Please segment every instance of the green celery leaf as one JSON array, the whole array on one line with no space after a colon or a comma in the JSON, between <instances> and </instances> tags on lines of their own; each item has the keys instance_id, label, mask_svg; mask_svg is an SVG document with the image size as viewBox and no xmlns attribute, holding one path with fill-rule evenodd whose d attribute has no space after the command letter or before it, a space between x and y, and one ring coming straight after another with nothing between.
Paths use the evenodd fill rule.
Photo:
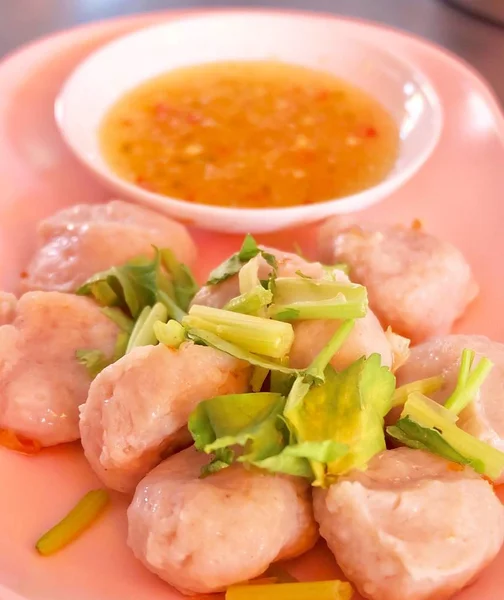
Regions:
<instances>
[{"instance_id":1,"label":"green celery leaf","mask_svg":"<svg viewBox=\"0 0 504 600\"><path fill-rule=\"evenodd\" d=\"M191 271L187 266L179 262L172 251L167 248L162 248L160 252L162 264L170 274L173 287L174 298L177 304L183 311L187 312L191 302L199 288Z\"/></svg>"},{"instance_id":2,"label":"green celery leaf","mask_svg":"<svg viewBox=\"0 0 504 600\"><path fill-rule=\"evenodd\" d=\"M230 466L234 461L234 451L230 449L226 448L224 449L220 449L216 451L210 462L202 467L200 475L200 478L204 478L209 476Z\"/></svg>"},{"instance_id":3,"label":"green celery leaf","mask_svg":"<svg viewBox=\"0 0 504 600\"><path fill-rule=\"evenodd\" d=\"M239 259L243 262L247 262L259 254L260 250L255 240L252 235L246 234L243 242L238 254Z\"/></svg>"},{"instance_id":4,"label":"green celery leaf","mask_svg":"<svg viewBox=\"0 0 504 600\"><path fill-rule=\"evenodd\" d=\"M185 315L186 310L198 288L189 269L177 261L171 250L165 248L159 249L155 248L155 255L153 259L138 257L121 266L115 266L105 271L95 274L89 279L75 292L79 295L92 295L98 303L106 307L116 307L123 310L136 319L145 307L151 307L158 301L163 303L168 310L170 317L180 322ZM124 328L127 324L127 320L117 321ZM119 319L119 312L114 316ZM109 317L113 318L112 312Z\"/></svg>"},{"instance_id":5,"label":"green celery leaf","mask_svg":"<svg viewBox=\"0 0 504 600\"><path fill-rule=\"evenodd\" d=\"M309 461L315 461L323 463L327 463L335 460L343 455L348 451L347 447L331 440L327 440L322 442L305 442L286 446L279 454L260 460L252 462L255 466L272 472L292 475L306 478L313 479L314 474Z\"/></svg>"},{"instance_id":6,"label":"green celery leaf","mask_svg":"<svg viewBox=\"0 0 504 600\"><path fill-rule=\"evenodd\" d=\"M244 239L241 249L232 255L225 261L211 272L206 283L208 285L214 285L219 283L238 273L243 265L256 256L260 254L269 265L276 271L277 267L277 262L276 257L272 254L264 251L259 248L254 238L248 233Z\"/></svg>"},{"instance_id":7,"label":"green celery leaf","mask_svg":"<svg viewBox=\"0 0 504 600\"><path fill-rule=\"evenodd\" d=\"M93 350L81 349L76 351L76 355L77 361L87 369L89 376L93 379L107 366L110 364L110 358L109 360L101 350Z\"/></svg>"},{"instance_id":8,"label":"green celery leaf","mask_svg":"<svg viewBox=\"0 0 504 600\"><path fill-rule=\"evenodd\" d=\"M333 440L348 447L348 452L327 464L324 470L330 474L342 474L353 468L364 466L373 455L386 448L383 428L384 417L390 408L392 396L395 386L395 378L388 368L381 366L380 356L375 354L367 358L363 357L344 370L338 373L329 365L324 372L324 383L310 386L299 377L288 396L285 416L292 427L298 443ZM320 470L317 474L317 480L320 484Z\"/></svg>"},{"instance_id":9,"label":"green celery leaf","mask_svg":"<svg viewBox=\"0 0 504 600\"><path fill-rule=\"evenodd\" d=\"M313 472L309 462L307 459L300 457L294 456L286 452L287 448L278 454L261 460L254 461L252 464L257 467L273 473L278 473L300 477L308 479L313 479Z\"/></svg>"},{"instance_id":10,"label":"green celery leaf","mask_svg":"<svg viewBox=\"0 0 504 600\"><path fill-rule=\"evenodd\" d=\"M394 426L389 426L386 430L388 435L408 447L427 451L442 457L450 461L465 465L470 465L477 470L481 470L484 466L475 464L481 461L472 461L459 453L448 443L436 429L424 427L407 416L398 420ZM479 466L479 469L475 467Z\"/></svg>"},{"instance_id":11,"label":"green celery leaf","mask_svg":"<svg viewBox=\"0 0 504 600\"><path fill-rule=\"evenodd\" d=\"M105 271L95 274L89 279L75 292L79 295L93 295L97 301L108 306L117 305L121 308L127 309L133 318L136 318L145 306L151 306L155 303L158 288L157 281L157 275L159 264L159 254L152 260L139 258L129 262L122 266L115 266ZM108 288L113 292L113 296L104 294L103 290Z\"/></svg>"},{"instance_id":12,"label":"green celery leaf","mask_svg":"<svg viewBox=\"0 0 504 600\"><path fill-rule=\"evenodd\" d=\"M270 393L252 393L220 396L201 402L190 416L188 426L195 443L196 448L207 453L217 453L225 449L230 449L234 446L243 446L244 454L238 458L238 462L253 462L279 453L285 445L285 431L282 423L278 418L284 409L285 399L278 394Z\"/></svg>"},{"instance_id":13,"label":"green celery leaf","mask_svg":"<svg viewBox=\"0 0 504 600\"><path fill-rule=\"evenodd\" d=\"M129 338L129 334L122 330L118 335L116 341L113 354L111 358L107 358L102 351L95 349L94 350L82 349L76 351L76 357L79 363L86 367L89 375L93 379L106 367L120 359L125 354Z\"/></svg>"},{"instance_id":14,"label":"green celery leaf","mask_svg":"<svg viewBox=\"0 0 504 600\"><path fill-rule=\"evenodd\" d=\"M129 334L133 331L134 321L130 318L120 309L115 307L111 307L105 306L101 310L105 315L119 326L121 330Z\"/></svg>"},{"instance_id":15,"label":"green celery leaf","mask_svg":"<svg viewBox=\"0 0 504 600\"><path fill-rule=\"evenodd\" d=\"M322 441L309 441L291 445L283 451L292 456L300 457L324 463L329 463L339 458L348 452L348 447L333 440L326 440Z\"/></svg>"}]
</instances>

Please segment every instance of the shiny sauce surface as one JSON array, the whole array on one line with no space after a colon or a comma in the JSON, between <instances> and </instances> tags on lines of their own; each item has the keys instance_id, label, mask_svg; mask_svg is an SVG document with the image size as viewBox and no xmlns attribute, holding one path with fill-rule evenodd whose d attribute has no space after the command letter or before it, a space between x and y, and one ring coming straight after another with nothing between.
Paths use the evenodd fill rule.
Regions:
<instances>
[{"instance_id":1,"label":"shiny sauce surface","mask_svg":"<svg viewBox=\"0 0 504 600\"><path fill-rule=\"evenodd\" d=\"M122 97L107 113L101 127L101 149L108 164L123 178L154 192L191 202L232 207L287 207L339 198L364 190L380 182L393 167L398 153L399 137L396 123L383 107L372 97L329 74L283 63L259 61L255 62L213 63L175 70L142 84Z\"/></svg>"}]
</instances>

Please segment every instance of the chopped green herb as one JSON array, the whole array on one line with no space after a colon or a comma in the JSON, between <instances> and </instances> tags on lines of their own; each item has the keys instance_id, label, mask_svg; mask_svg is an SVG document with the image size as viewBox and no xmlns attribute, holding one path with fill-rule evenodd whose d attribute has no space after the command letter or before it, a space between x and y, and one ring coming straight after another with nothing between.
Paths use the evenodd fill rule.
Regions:
<instances>
[{"instance_id":1,"label":"chopped green herb","mask_svg":"<svg viewBox=\"0 0 504 600\"><path fill-rule=\"evenodd\" d=\"M260 254L272 268L276 270L277 266L276 256L262 250L257 245L253 237L247 233L240 250L225 261L210 273L207 283L207 285L214 285L219 283L238 273L244 264Z\"/></svg>"},{"instance_id":2,"label":"chopped green herb","mask_svg":"<svg viewBox=\"0 0 504 600\"><path fill-rule=\"evenodd\" d=\"M464 464L469 464L478 472L494 480L498 479L504 469L504 454L498 450L457 427L456 422L457 417L454 413L419 393L414 393L409 396L402 413L401 418L392 431L391 435L399 435L403 444L407 439L414 443L421 442L425 448L433 453L438 454L450 447L454 452L450 460ZM417 428L413 429L409 421L416 423ZM441 448L440 436L445 444ZM464 460L456 459L458 454ZM408 418L408 422L403 421Z\"/></svg>"},{"instance_id":3,"label":"chopped green herb","mask_svg":"<svg viewBox=\"0 0 504 600\"><path fill-rule=\"evenodd\" d=\"M139 317L131 334L126 351L127 353L139 346L155 345L158 341L154 331L154 324L159 321L165 323L168 317L168 311L165 305L158 301L153 307L145 307Z\"/></svg>"},{"instance_id":4,"label":"chopped green herb","mask_svg":"<svg viewBox=\"0 0 504 600\"><path fill-rule=\"evenodd\" d=\"M294 331L290 324L255 316L238 313L231 311L203 306L193 305L190 310L188 316L184 317L182 324L189 330L194 329L205 330L248 351L261 355L276 358L281 358L288 354L294 339Z\"/></svg>"},{"instance_id":5,"label":"chopped green herb","mask_svg":"<svg viewBox=\"0 0 504 600\"><path fill-rule=\"evenodd\" d=\"M457 384L454 391L444 404L445 408L450 410L456 414L458 414L473 400L481 386L489 374L494 365L489 359L485 357L481 358L475 369L471 372L472 365L475 357L475 352L472 350L464 349L462 353L461 362L458 377Z\"/></svg>"},{"instance_id":6,"label":"chopped green herb","mask_svg":"<svg viewBox=\"0 0 504 600\"><path fill-rule=\"evenodd\" d=\"M186 331L183 325L172 319L166 323L159 321L155 322L153 329L156 337L159 342L173 348L178 348L186 339Z\"/></svg>"}]
</instances>

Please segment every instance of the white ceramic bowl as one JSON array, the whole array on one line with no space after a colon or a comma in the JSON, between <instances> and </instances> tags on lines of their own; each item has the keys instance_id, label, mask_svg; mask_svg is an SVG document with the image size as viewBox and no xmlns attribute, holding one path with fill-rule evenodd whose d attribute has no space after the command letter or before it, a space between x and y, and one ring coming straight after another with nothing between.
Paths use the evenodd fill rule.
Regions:
<instances>
[{"instance_id":1,"label":"white ceramic bowl","mask_svg":"<svg viewBox=\"0 0 504 600\"><path fill-rule=\"evenodd\" d=\"M345 21L315 16L280 14L265 15L244 11L190 17L174 20L127 35L103 47L82 62L66 82L56 102L56 119L65 140L80 160L117 194L204 228L232 232L265 232L318 220L333 214L360 210L385 198L412 176L428 158L437 143L442 126L442 112L439 100L430 82L415 66L388 52L364 36L349 35ZM393 170L385 180L371 188L345 198L307 205L272 209L250 209L217 207L185 202L147 191L122 179L109 168L100 151L98 133L103 116L119 97L146 80L178 67L217 61L273 59L328 71L363 89L379 100L395 119L399 126L401 140L399 157Z\"/></svg>"}]
</instances>

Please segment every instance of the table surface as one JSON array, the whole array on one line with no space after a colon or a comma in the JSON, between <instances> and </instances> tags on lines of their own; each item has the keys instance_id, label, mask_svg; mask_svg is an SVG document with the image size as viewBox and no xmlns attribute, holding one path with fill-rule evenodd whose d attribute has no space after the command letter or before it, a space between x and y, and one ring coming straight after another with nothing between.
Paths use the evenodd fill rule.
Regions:
<instances>
[{"instance_id":1,"label":"table surface","mask_svg":"<svg viewBox=\"0 0 504 600\"><path fill-rule=\"evenodd\" d=\"M500 99L504 104L504 29L469 16L440 0L270 0L242 2L234 0L188 0L184 1L176 0L0 0L0 57L36 38L83 23L106 18L148 11L182 8L202 8L214 6L235 6L297 8L327 12L377 21L423 36L443 46L457 54L478 69L492 86Z\"/></svg>"}]
</instances>

